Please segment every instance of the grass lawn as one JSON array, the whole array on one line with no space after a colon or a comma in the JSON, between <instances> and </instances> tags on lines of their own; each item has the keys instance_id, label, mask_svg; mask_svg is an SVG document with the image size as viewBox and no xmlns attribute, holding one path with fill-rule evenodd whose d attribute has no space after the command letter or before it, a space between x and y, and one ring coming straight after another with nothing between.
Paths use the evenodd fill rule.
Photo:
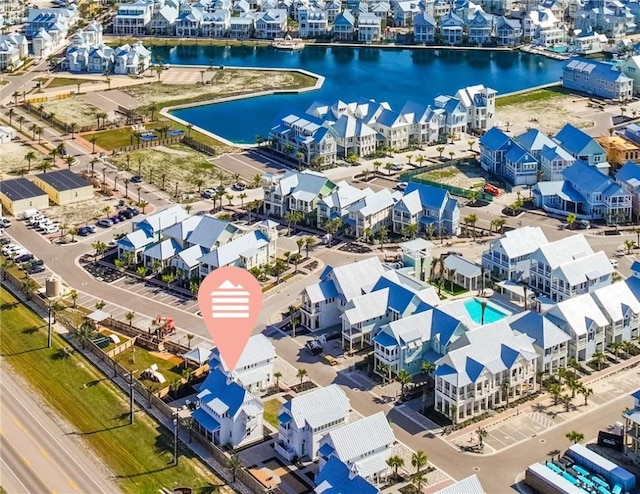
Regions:
<instances>
[{"instance_id":1,"label":"grass lawn","mask_svg":"<svg viewBox=\"0 0 640 494\"><path fill-rule=\"evenodd\" d=\"M442 291L454 296L460 295L465 293L469 291L465 288L459 285L454 283L453 286L453 290L451 290L451 282L447 281L444 281L442 287Z\"/></svg>"},{"instance_id":2,"label":"grass lawn","mask_svg":"<svg viewBox=\"0 0 640 494\"><path fill-rule=\"evenodd\" d=\"M416 178L420 178L426 180L438 182L444 179L455 177L457 175L461 173L454 165L443 169L426 172L422 174L418 174Z\"/></svg>"},{"instance_id":3,"label":"grass lawn","mask_svg":"<svg viewBox=\"0 0 640 494\"><path fill-rule=\"evenodd\" d=\"M277 399L271 399L263 403L264 407L264 413L263 417L265 421L266 421L274 427L278 429L278 419L277 419L279 411L283 403Z\"/></svg>"},{"instance_id":4,"label":"grass lawn","mask_svg":"<svg viewBox=\"0 0 640 494\"><path fill-rule=\"evenodd\" d=\"M129 127L119 128L84 134L82 137L88 140L93 136L97 137L96 145L106 150L111 150L131 145L131 137L133 133Z\"/></svg>"},{"instance_id":5,"label":"grass lawn","mask_svg":"<svg viewBox=\"0 0 640 494\"><path fill-rule=\"evenodd\" d=\"M178 379L182 377L183 365L161 358L152 354L152 353L145 349L134 345L116 356L115 358L121 366L128 370L133 371L136 376L145 386L154 384L158 384L154 381L139 378L139 375L153 364L158 365L158 370L166 379L168 384L174 379Z\"/></svg>"},{"instance_id":6,"label":"grass lawn","mask_svg":"<svg viewBox=\"0 0 640 494\"><path fill-rule=\"evenodd\" d=\"M496 107L501 107L526 103L551 100L552 99L572 94L570 91L560 86L555 86L548 88L535 90L518 94L505 96L496 98Z\"/></svg>"},{"instance_id":7,"label":"grass lawn","mask_svg":"<svg viewBox=\"0 0 640 494\"><path fill-rule=\"evenodd\" d=\"M47 89L68 86L72 85L77 87L77 83L81 83L81 91L83 86L87 87L86 86L95 82L100 82L97 80L91 80L79 78L55 77L46 87Z\"/></svg>"},{"instance_id":8,"label":"grass lawn","mask_svg":"<svg viewBox=\"0 0 640 494\"><path fill-rule=\"evenodd\" d=\"M201 462L183 453L178 467L172 466L172 435L145 414L138 411L134 425L128 424L128 402L119 389L100 373L81 356L76 354L64 357L61 349L69 347L60 336L54 335L52 348L46 348L46 323L29 309L20 303L6 290L0 288L0 301L2 305L2 323L0 331L0 350L5 362L26 379L74 428L103 460L115 475L116 480L124 492L139 493L157 493L163 488L171 489L176 485L194 486L194 492L214 492L214 486L223 483L209 472Z\"/></svg>"}]
</instances>

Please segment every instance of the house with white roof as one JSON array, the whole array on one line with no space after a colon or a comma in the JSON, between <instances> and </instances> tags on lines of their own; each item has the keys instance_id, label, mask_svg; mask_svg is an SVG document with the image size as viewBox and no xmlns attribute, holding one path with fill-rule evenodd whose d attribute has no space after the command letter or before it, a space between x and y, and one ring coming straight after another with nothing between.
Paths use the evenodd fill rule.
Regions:
<instances>
[{"instance_id":1,"label":"house with white roof","mask_svg":"<svg viewBox=\"0 0 640 494\"><path fill-rule=\"evenodd\" d=\"M274 347L270 340L260 332L250 337L232 374L235 381L239 383L249 392L256 396L261 396L267 392L270 387L274 385L274 362L277 357ZM215 368L226 372L227 368L216 347L211 354L210 367Z\"/></svg>"},{"instance_id":2,"label":"house with white roof","mask_svg":"<svg viewBox=\"0 0 640 494\"><path fill-rule=\"evenodd\" d=\"M179 15L175 21L175 28L176 36L181 37L188 37L197 36L200 32L201 24L204 17L204 11L195 5L184 3L180 5Z\"/></svg>"},{"instance_id":3,"label":"house with white roof","mask_svg":"<svg viewBox=\"0 0 640 494\"><path fill-rule=\"evenodd\" d=\"M201 32L203 36L212 37L226 37L230 29L231 11L227 8L221 8L211 12L206 12L201 24Z\"/></svg>"},{"instance_id":4,"label":"house with white roof","mask_svg":"<svg viewBox=\"0 0 640 494\"><path fill-rule=\"evenodd\" d=\"M384 481L390 469L387 461L392 455L396 440L393 432L383 412L374 414L346 424L329 431L320 441L318 452L319 456L318 470L321 472L331 457L337 458L360 476L375 483Z\"/></svg>"},{"instance_id":5,"label":"house with white roof","mask_svg":"<svg viewBox=\"0 0 640 494\"><path fill-rule=\"evenodd\" d=\"M172 5L166 4L153 13L150 24L151 33L155 35L169 35L173 34L175 27L175 23L179 15L178 9Z\"/></svg>"},{"instance_id":6,"label":"house with white roof","mask_svg":"<svg viewBox=\"0 0 640 494\"><path fill-rule=\"evenodd\" d=\"M414 38L415 42L428 44L434 42L437 29L438 29L438 24L434 17L425 12L423 12L414 16L413 20Z\"/></svg>"},{"instance_id":7,"label":"house with white roof","mask_svg":"<svg viewBox=\"0 0 640 494\"><path fill-rule=\"evenodd\" d=\"M441 17L439 21L439 31L441 42L448 45L458 45L462 43L464 30L466 26L464 20L454 13L451 12Z\"/></svg>"},{"instance_id":8,"label":"house with white roof","mask_svg":"<svg viewBox=\"0 0 640 494\"><path fill-rule=\"evenodd\" d=\"M542 246L548 243L545 235L540 227L525 226L508 232L498 239L491 241L489 249L482 255L482 266L495 278L513 281L523 281L528 279L531 265L531 256Z\"/></svg>"},{"instance_id":9,"label":"house with white roof","mask_svg":"<svg viewBox=\"0 0 640 494\"><path fill-rule=\"evenodd\" d=\"M434 98L435 106L444 110L444 127L442 133L450 138L458 138L467 130L467 111L462 102L453 96L442 95Z\"/></svg>"},{"instance_id":10,"label":"house with white roof","mask_svg":"<svg viewBox=\"0 0 640 494\"><path fill-rule=\"evenodd\" d=\"M434 109L429 105L408 101L400 111L411 124L409 132L409 137L410 143L415 144L433 143L437 142L440 137L440 133L444 126L444 109Z\"/></svg>"},{"instance_id":11,"label":"house with white roof","mask_svg":"<svg viewBox=\"0 0 640 494\"><path fill-rule=\"evenodd\" d=\"M328 12L318 7L312 6L303 6L298 11L299 35L302 38L311 38L324 37L330 33Z\"/></svg>"},{"instance_id":12,"label":"house with white roof","mask_svg":"<svg viewBox=\"0 0 640 494\"><path fill-rule=\"evenodd\" d=\"M59 45L55 42L53 38L44 28L40 28L40 29L32 38L32 52L35 58L45 58L49 56Z\"/></svg>"},{"instance_id":13,"label":"house with white roof","mask_svg":"<svg viewBox=\"0 0 640 494\"><path fill-rule=\"evenodd\" d=\"M501 16L496 20L495 31L496 41L499 46L515 46L520 44L522 40L522 25L520 19L512 19Z\"/></svg>"},{"instance_id":14,"label":"house with white roof","mask_svg":"<svg viewBox=\"0 0 640 494\"><path fill-rule=\"evenodd\" d=\"M228 32L230 37L240 39L245 39L251 37L255 29L256 21L256 16L253 12L246 14L241 14L240 17L231 16L229 20L229 30Z\"/></svg>"},{"instance_id":15,"label":"house with white roof","mask_svg":"<svg viewBox=\"0 0 640 494\"><path fill-rule=\"evenodd\" d=\"M547 46L566 42L567 31L562 27L562 22L555 16L551 10L539 4L524 15L523 22L523 36L532 40L539 44Z\"/></svg>"},{"instance_id":16,"label":"house with white roof","mask_svg":"<svg viewBox=\"0 0 640 494\"><path fill-rule=\"evenodd\" d=\"M525 334L530 337L538 356L537 369L544 372L549 375L554 374L561 368L566 368L569 360L568 353L568 343L571 337L548 318L538 312L532 311L525 311L514 315L508 321L511 328L518 334Z\"/></svg>"},{"instance_id":17,"label":"house with white roof","mask_svg":"<svg viewBox=\"0 0 640 494\"><path fill-rule=\"evenodd\" d=\"M376 150L378 143L378 135L377 131L362 120L348 114L341 114L335 121L331 127L332 132L337 145L337 155L344 157L355 155L362 158L373 154Z\"/></svg>"},{"instance_id":18,"label":"house with white roof","mask_svg":"<svg viewBox=\"0 0 640 494\"><path fill-rule=\"evenodd\" d=\"M482 85L477 85L459 89L455 97L461 101L467 111L467 130L471 132L475 131L480 132L490 129L494 126L495 118L495 102L497 91Z\"/></svg>"},{"instance_id":19,"label":"house with white roof","mask_svg":"<svg viewBox=\"0 0 640 494\"><path fill-rule=\"evenodd\" d=\"M607 319L609 323L605 331L605 344L608 345L614 342L630 341L634 338L638 338L639 326L640 302L626 283L615 283L593 291L591 295Z\"/></svg>"},{"instance_id":20,"label":"house with white roof","mask_svg":"<svg viewBox=\"0 0 640 494\"><path fill-rule=\"evenodd\" d=\"M482 486L476 474L474 474L435 492L433 494L486 494L486 492Z\"/></svg>"},{"instance_id":21,"label":"house with white roof","mask_svg":"<svg viewBox=\"0 0 640 494\"><path fill-rule=\"evenodd\" d=\"M263 440L263 415L264 409L262 403L241 385L219 369L212 369L200 387L197 396L197 409L192 413L192 418L197 429L207 440L221 447L225 446L233 449L245 446Z\"/></svg>"},{"instance_id":22,"label":"house with white roof","mask_svg":"<svg viewBox=\"0 0 640 494\"><path fill-rule=\"evenodd\" d=\"M313 331L341 325L341 316L347 304L354 298L370 291L385 271L383 266L378 257L372 257L354 263L335 267L327 266L321 275L318 283L306 287L302 293L301 324Z\"/></svg>"},{"instance_id":23,"label":"house with white roof","mask_svg":"<svg viewBox=\"0 0 640 494\"><path fill-rule=\"evenodd\" d=\"M530 260L529 285L532 289L547 296L552 300L558 302L581 294L593 292L599 288L610 285L612 280L613 268L605 252L601 251L595 253L583 235L577 234L540 246L531 256Z\"/></svg>"},{"instance_id":24,"label":"house with white roof","mask_svg":"<svg viewBox=\"0 0 640 494\"><path fill-rule=\"evenodd\" d=\"M168 228L184 220L190 216L181 206L176 205L150 215L140 221L134 221L132 224L132 230L143 230L154 237L155 241L160 240L160 235Z\"/></svg>"},{"instance_id":25,"label":"house with white roof","mask_svg":"<svg viewBox=\"0 0 640 494\"><path fill-rule=\"evenodd\" d=\"M190 280L199 279L200 275L200 260L205 254L204 249L198 245L194 245L178 252L170 261L170 266L174 268L176 273L176 278L180 280Z\"/></svg>"},{"instance_id":26,"label":"house with white roof","mask_svg":"<svg viewBox=\"0 0 640 494\"><path fill-rule=\"evenodd\" d=\"M503 319L467 332L451 344L448 353L436 362L435 381L435 410L453 418L454 423L479 415L493 408L531 393L535 390L535 382L538 356L529 337L525 334L516 335L505 320Z\"/></svg>"},{"instance_id":27,"label":"house with white roof","mask_svg":"<svg viewBox=\"0 0 640 494\"><path fill-rule=\"evenodd\" d=\"M352 469L336 457L331 456L316 477L316 486L314 490L314 494L380 494L381 491L375 486L359 475Z\"/></svg>"},{"instance_id":28,"label":"house with white roof","mask_svg":"<svg viewBox=\"0 0 640 494\"><path fill-rule=\"evenodd\" d=\"M125 253L131 253L136 263L142 262L141 253L148 247L155 243L157 240L152 233L145 229L138 229L126 235L117 241L118 253L118 258L122 259Z\"/></svg>"},{"instance_id":29,"label":"house with white roof","mask_svg":"<svg viewBox=\"0 0 640 494\"><path fill-rule=\"evenodd\" d=\"M467 19L468 37L468 43L479 46L488 45L493 42L494 27L495 21L495 16L491 14L488 14L481 10L477 10L474 15Z\"/></svg>"},{"instance_id":30,"label":"house with white roof","mask_svg":"<svg viewBox=\"0 0 640 494\"><path fill-rule=\"evenodd\" d=\"M395 204L400 200L402 193L398 191L392 192L388 189L382 189L382 190L366 196L349 208L349 214L346 220L346 233L356 238L361 238L366 235L375 234L381 227L388 228L392 226L392 211Z\"/></svg>"},{"instance_id":31,"label":"house with white roof","mask_svg":"<svg viewBox=\"0 0 640 494\"><path fill-rule=\"evenodd\" d=\"M258 230L252 231L214 249L199 259L200 265L200 276L204 277L212 271L218 268L228 266L233 266L240 267L249 270L255 267L270 263L276 257L276 243L277 233L263 231L263 227L258 226Z\"/></svg>"},{"instance_id":32,"label":"house with white roof","mask_svg":"<svg viewBox=\"0 0 640 494\"><path fill-rule=\"evenodd\" d=\"M351 411L349 400L343 390L336 383L323 388L318 388L292 398L281 407L278 417L278 438L274 444L276 452L289 461L306 458L313 460L317 459L320 441L328 432L349 422L349 415Z\"/></svg>"},{"instance_id":33,"label":"house with white roof","mask_svg":"<svg viewBox=\"0 0 640 494\"><path fill-rule=\"evenodd\" d=\"M447 353L451 343L460 337L468 329L461 321L441 309L432 307L427 303L422 303L413 314L390 322L381 328L374 339L374 368L377 373L386 378L385 369L390 374L396 374L403 370L413 375L420 373L423 362L434 362Z\"/></svg>"},{"instance_id":34,"label":"house with white roof","mask_svg":"<svg viewBox=\"0 0 640 494\"><path fill-rule=\"evenodd\" d=\"M114 66L113 70L115 74L128 75L139 75L144 73L151 65L151 51L143 46L142 41L138 41L131 45L122 45L115 50L114 59Z\"/></svg>"},{"instance_id":35,"label":"house with white roof","mask_svg":"<svg viewBox=\"0 0 640 494\"><path fill-rule=\"evenodd\" d=\"M444 260L444 268L449 273L448 280L470 291L479 290L484 287L483 280L483 270L482 266L459 255L455 254L451 254L446 256Z\"/></svg>"},{"instance_id":36,"label":"house with white roof","mask_svg":"<svg viewBox=\"0 0 640 494\"><path fill-rule=\"evenodd\" d=\"M150 25L153 14L153 3L143 0L137 0L131 3L122 3L118 6L118 10L116 14L113 18L113 33L119 35L145 35L147 29Z\"/></svg>"},{"instance_id":37,"label":"house with white roof","mask_svg":"<svg viewBox=\"0 0 640 494\"><path fill-rule=\"evenodd\" d=\"M271 9L260 14L256 20L255 31L256 37L264 39L272 39L282 35L287 29L287 11L280 9Z\"/></svg>"},{"instance_id":38,"label":"house with white roof","mask_svg":"<svg viewBox=\"0 0 640 494\"><path fill-rule=\"evenodd\" d=\"M0 70L9 71L17 69L24 63L23 61L28 55L28 42L25 36L14 34L0 34Z\"/></svg>"},{"instance_id":39,"label":"house with white roof","mask_svg":"<svg viewBox=\"0 0 640 494\"><path fill-rule=\"evenodd\" d=\"M367 12L359 14L357 21L358 41L366 42L367 43L376 42L380 40L382 35L382 19L374 13Z\"/></svg>"},{"instance_id":40,"label":"house with white roof","mask_svg":"<svg viewBox=\"0 0 640 494\"><path fill-rule=\"evenodd\" d=\"M636 462L640 461L640 389L639 389L630 395L634 400L633 408L626 410L623 414L625 435L623 440L624 446L624 454L632 458L635 457Z\"/></svg>"},{"instance_id":41,"label":"house with white roof","mask_svg":"<svg viewBox=\"0 0 640 494\"><path fill-rule=\"evenodd\" d=\"M350 208L359 201L368 196L374 194L373 190L369 188L364 189L360 189L351 185L347 181L342 181L337 183L331 194L321 198L318 202L317 211L317 225L323 225L326 221L339 218L344 221L348 218Z\"/></svg>"},{"instance_id":42,"label":"house with white roof","mask_svg":"<svg viewBox=\"0 0 640 494\"><path fill-rule=\"evenodd\" d=\"M264 174L262 182L264 193L264 210L267 215L283 218L287 212L296 211L303 213L304 219L312 224L317 220L317 204L320 199L331 194L336 185L320 173L306 170L301 172L288 171L283 174L276 174L268 173Z\"/></svg>"},{"instance_id":43,"label":"house with white roof","mask_svg":"<svg viewBox=\"0 0 640 494\"><path fill-rule=\"evenodd\" d=\"M418 231L429 230L437 234L458 235L460 230L460 214L458 201L452 198L447 190L414 182L409 182L404 191L401 199L393 206L392 227L394 232L401 233L409 225L418 225Z\"/></svg>"},{"instance_id":44,"label":"house with white roof","mask_svg":"<svg viewBox=\"0 0 640 494\"><path fill-rule=\"evenodd\" d=\"M590 360L596 351L604 351L606 328L610 323L589 292L575 297L567 299L550 308L545 315L570 336L568 352L568 357L573 358L580 362L584 362Z\"/></svg>"}]
</instances>

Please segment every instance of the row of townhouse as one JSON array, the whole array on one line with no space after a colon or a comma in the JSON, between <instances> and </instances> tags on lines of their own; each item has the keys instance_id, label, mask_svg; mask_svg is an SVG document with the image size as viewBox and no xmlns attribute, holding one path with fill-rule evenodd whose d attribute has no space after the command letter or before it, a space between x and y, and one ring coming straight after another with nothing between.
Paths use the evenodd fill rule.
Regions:
<instances>
[{"instance_id":1,"label":"row of townhouse","mask_svg":"<svg viewBox=\"0 0 640 494\"><path fill-rule=\"evenodd\" d=\"M118 255L121 259L126 254L132 255L135 263L149 268L158 267L162 270L172 268L175 272L177 279L184 280L198 279L223 266L238 266L247 269L270 263L276 257L277 243L277 223L267 220L250 227L242 227L209 215L192 216L179 206L175 206L147 217L142 221L133 223L133 231L117 241Z\"/></svg>"},{"instance_id":2,"label":"row of townhouse","mask_svg":"<svg viewBox=\"0 0 640 494\"><path fill-rule=\"evenodd\" d=\"M578 59L572 59L563 66L562 83L563 87L598 97L624 102L632 99L634 92L634 80L626 75L623 68L606 62Z\"/></svg>"},{"instance_id":3,"label":"row of townhouse","mask_svg":"<svg viewBox=\"0 0 640 494\"><path fill-rule=\"evenodd\" d=\"M279 174L266 173L263 177L264 200L263 205L265 214L284 219L289 212L301 212L304 222L321 227L329 220L341 219L347 235L357 238L372 235L383 226L398 234L403 233L408 225L416 225L418 233L428 231L437 234L458 235L460 228L460 216L459 203L446 190L413 182L409 183L403 192L398 191L392 192L387 189L375 192L369 188L359 189L343 181L336 184L325 177L322 173L306 170L302 172L289 171Z\"/></svg>"},{"instance_id":4,"label":"row of townhouse","mask_svg":"<svg viewBox=\"0 0 640 494\"><path fill-rule=\"evenodd\" d=\"M316 100L303 114L293 113L285 116L269 132L268 139L273 150L289 156L301 155L300 162L307 166L322 166L334 164L339 157L345 158L351 155L362 157L370 156L380 147L401 150L417 144L434 143L450 137L459 137L466 132L480 133L493 127L495 120L495 90L479 85L459 89L455 96L437 96L432 106L408 101L400 111L393 110L388 103L365 99L349 103L338 101L331 105Z\"/></svg>"},{"instance_id":5,"label":"row of townhouse","mask_svg":"<svg viewBox=\"0 0 640 494\"><path fill-rule=\"evenodd\" d=\"M548 243L540 228L525 227L508 233L493 243L483 258L483 268L488 272L507 264L515 272L529 272L527 298L536 297L537 309L516 313L496 299L490 300L482 311L487 317L479 316L481 301L475 298L442 302L433 288L416 276L417 266L396 270L383 265L376 257L344 266L326 268L317 284L305 288L302 294L301 320L311 331L339 329L346 352L372 345L375 371L386 376L405 370L413 375L421 372L423 361L436 363L436 409L450 416L457 410L457 420L466 419L534 391L536 370L553 373L573 359L584 362L613 342L628 341L638 336L640 308L640 263L636 263L638 275L624 282L612 283L612 267L604 253L592 251L583 236L579 235ZM416 249L412 241L401 245L405 260L409 251L420 250L423 263L431 264L429 245ZM421 238L420 243L431 244Z\"/></svg>"}]
</instances>

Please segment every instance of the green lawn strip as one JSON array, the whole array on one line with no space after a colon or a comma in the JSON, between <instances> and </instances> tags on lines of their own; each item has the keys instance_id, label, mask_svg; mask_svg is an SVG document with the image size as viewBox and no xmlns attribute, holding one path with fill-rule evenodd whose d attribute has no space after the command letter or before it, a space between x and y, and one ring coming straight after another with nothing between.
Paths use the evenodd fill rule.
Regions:
<instances>
[{"instance_id":1,"label":"green lawn strip","mask_svg":"<svg viewBox=\"0 0 640 494\"><path fill-rule=\"evenodd\" d=\"M120 46L124 44L133 44L138 41L142 40L145 46L149 47L158 46L189 46L193 45L204 46L266 46L272 43L269 41L247 41L227 39L178 38L156 38L152 37L144 38L132 38L117 36L105 36L105 43L110 46ZM214 63L219 63L219 61L214 60Z\"/></svg>"},{"instance_id":2,"label":"green lawn strip","mask_svg":"<svg viewBox=\"0 0 640 494\"><path fill-rule=\"evenodd\" d=\"M54 77L50 83L46 85L46 89L69 86L76 86L77 90L77 84L80 83L81 87L101 81L78 78ZM44 81L47 79L43 79L43 83Z\"/></svg>"},{"instance_id":3,"label":"green lawn strip","mask_svg":"<svg viewBox=\"0 0 640 494\"><path fill-rule=\"evenodd\" d=\"M263 417L265 421L266 421L274 427L278 428L278 418L279 411L282 405L281 401L277 399L271 399L264 402L264 413Z\"/></svg>"},{"instance_id":4,"label":"green lawn strip","mask_svg":"<svg viewBox=\"0 0 640 494\"><path fill-rule=\"evenodd\" d=\"M61 337L54 335L52 348L46 348L46 323L29 309L20 303L6 289L0 289L0 299L2 306L2 323L0 331L0 350L7 363L27 380L60 414L64 416L103 460L115 475L120 486L125 492L138 493L157 493L163 487L171 489L176 485L192 485L196 492L210 492L220 481L207 471L202 463L193 458L182 456L178 467L171 466L172 454L172 443L171 434L144 413L138 412L134 425L128 425L128 405L125 397L110 380L106 378L81 356L74 354L65 358L60 350L69 347Z\"/></svg>"},{"instance_id":5,"label":"green lawn strip","mask_svg":"<svg viewBox=\"0 0 640 494\"><path fill-rule=\"evenodd\" d=\"M530 92L526 92L513 95L509 95L496 98L496 107L500 107L535 102L545 101L574 94L568 90L558 86L548 88L535 90Z\"/></svg>"},{"instance_id":6,"label":"green lawn strip","mask_svg":"<svg viewBox=\"0 0 640 494\"><path fill-rule=\"evenodd\" d=\"M157 384L155 381L140 379L140 374L154 363L158 366L158 370L166 379L168 384L175 379L181 379L183 367L180 365L154 355L146 349L139 347L133 346L116 356L116 360L121 366L130 371L133 371L135 376L145 385L150 385Z\"/></svg>"}]
</instances>

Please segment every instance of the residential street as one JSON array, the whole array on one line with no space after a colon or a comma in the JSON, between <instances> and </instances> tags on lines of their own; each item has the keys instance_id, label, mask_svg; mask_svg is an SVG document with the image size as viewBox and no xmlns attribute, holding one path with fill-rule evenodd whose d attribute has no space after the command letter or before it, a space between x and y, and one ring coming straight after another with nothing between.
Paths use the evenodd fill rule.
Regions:
<instances>
[{"instance_id":1,"label":"residential street","mask_svg":"<svg viewBox=\"0 0 640 494\"><path fill-rule=\"evenodd\" d=\"M120 491L107 477L93 461L92 455L75 441L70 433L71 428L62 424L38 403L39 397L30 393L9 374L4 366L2 372L1 393L3 397L0 418L2 428L0 432L0 449L2 453L0 463L0 477L4 488L10 493L115 493Z\"/></svg>"}]
</instances>

